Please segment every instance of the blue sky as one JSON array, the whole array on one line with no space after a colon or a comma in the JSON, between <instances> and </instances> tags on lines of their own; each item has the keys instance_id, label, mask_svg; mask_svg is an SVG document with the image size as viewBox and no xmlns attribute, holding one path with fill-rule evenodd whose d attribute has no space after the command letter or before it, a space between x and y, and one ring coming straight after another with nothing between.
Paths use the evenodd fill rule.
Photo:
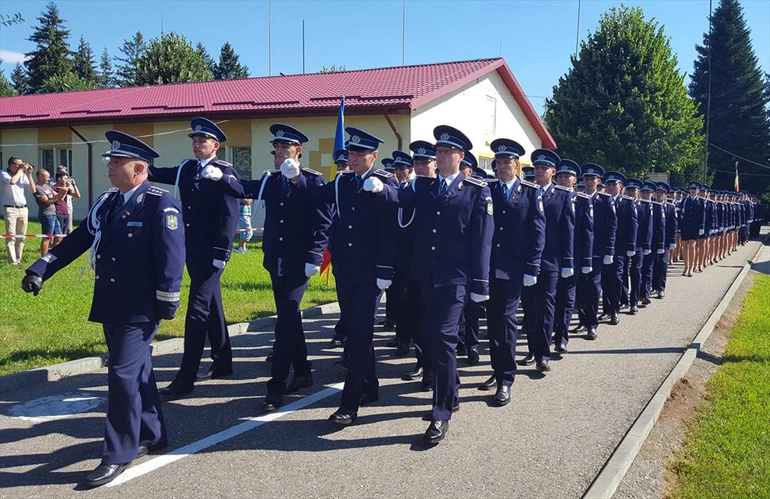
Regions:
<instances>
[{"instance_id":1,"label":"blue sky","mask_svg":"<svg viewBox=\"0 0 770 499\"><path fill-rule=\"evenodd\" d=\"M552 88L569 68L576 41L578 17L578 0L516 0L512 1L406 0L406 65L503 56L536 108L541 111L544 98L552 95ZM91 44L97 58L105 47L113 57L123 42L139 30L148 39L173 31L184 35L194 43L201 42L216 59L223 43L229 41L253 76L268 75L268 2L240 0L199 1L195 0L57 0L59 10L71 32L70 47L75 50L81 35ZM348 69L396 66L402 63L402 19L404 2L400 0L363 0L320 1L271 0L272 74L303 72L302 24L305 20L305 72L317 72L322 66L343 65ZM691 73L696 55L695 48L708 28L709 0L640 0L624 2L630 6L640 6L648 19L654 19L663 25L682 72ZM11 15L19 11L26 20L26 24L0 28L0 56L6 60L0 67L9 75L15 62L34 47L27 39L47 1L0 0L0 14ZM770 72L770 0L742 0L745 18L749 26L754 50L764 71ZM601 15L609 9L621 5L620 1L581 0L579 38L584 38L595 29Z\"/></svg>"}]
</instances>

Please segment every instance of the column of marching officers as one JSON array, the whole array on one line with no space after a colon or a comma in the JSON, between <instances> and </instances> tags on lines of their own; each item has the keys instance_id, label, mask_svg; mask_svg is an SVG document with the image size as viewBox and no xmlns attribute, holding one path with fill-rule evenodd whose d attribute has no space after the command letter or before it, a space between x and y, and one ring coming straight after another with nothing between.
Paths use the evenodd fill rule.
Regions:
<instances>
[{"instance_id":1,"label":"column of marching officers","mask_svg":"<svg viewBox=\"0 0 770 499\"><path fill-rule=\"evenodd\" d=\"M293 127L278 123L270 127L274 167L256 180L240 180L232 166L215 155L226 136L216 124L204 118L194 118L191 134L194 158L169 168L150 166L158 154L140 140L118 131L106 132L112 148L104 154L114 188L102 195L74 234L29 268L21 286L28 292L40 292L43 282L89 248L97 282L90 320L103 323L109 351L109 398L102 464L84 479L88 487L113 481L134 458L166 448L167 438L148 347L161 319L172 319L179 305L182 268L185 262L191 278L182 363L173 381L158 392L172 399L191 393L196 382L233 375L232 356L221 299L220 278L229 259L238 216L238 197L264 201L263 265L270 274L277 313L271 373L262 409L273 412L283 404L283 396L313 385L299 306L310 278L319 271L325 247L329 247L341 314L332 342L345 348L337 366L347 372L339 407L328 419L341 426L355 423L360 407L380 399L373 340L377 308L386 289L395 318L397 355L406 355L413 343L417 363L403 378L420 381L420 390L433 392L432 409L422 418L430 422L422 440L433 445L445 438L452 414L460 409L457 352L462 351L471 365L479 363L479 317L486 315L492 373L478 388L493 391L492 405L507 406L517 370L516 351L519 329L527 335L527 352L518 364L549 373L552 358L567 355L570 333L584 332L587 339L596 341L601 320L617 325L624 307L632 315L665 295L669 262L683 260L686 277L725 257L756 232L764 217L760 204L746 194L731 194L692 182L688 192L662 183L644 182L589 162L582 166L545 148L530 152L531 168L519 163L527 151L513 139L492 140L494 178L479 168L467 135L446 124L434 128L434 142L421 140L381 161L388 169L377 169L381 138L349 126L345 149L333 153L339 173L327 184L321 173L299 165L308 136ZM207 337L213 363L198 371ZM174 195L148 185L149 181L174 185ZM579 326L570 329L575 312ZM524 320L516 318L521 304Z\"/></svg>"}]
</instances>

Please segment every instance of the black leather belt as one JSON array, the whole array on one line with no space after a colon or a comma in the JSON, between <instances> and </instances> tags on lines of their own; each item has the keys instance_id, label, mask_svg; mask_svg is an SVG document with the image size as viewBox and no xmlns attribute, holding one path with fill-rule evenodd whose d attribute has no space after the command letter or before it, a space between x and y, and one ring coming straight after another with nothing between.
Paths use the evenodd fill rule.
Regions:
<instances>
[{"instance_id":1,"label":"black leather belt","mask_svg":"<svg viewBox=\"0 0 770 499\"><path fill-rule=\"evenodd\" d=\"M25 208L28 206L24 205L4 205L5 208L16 208L18 209Z\"/></svg>"}]
</instances>

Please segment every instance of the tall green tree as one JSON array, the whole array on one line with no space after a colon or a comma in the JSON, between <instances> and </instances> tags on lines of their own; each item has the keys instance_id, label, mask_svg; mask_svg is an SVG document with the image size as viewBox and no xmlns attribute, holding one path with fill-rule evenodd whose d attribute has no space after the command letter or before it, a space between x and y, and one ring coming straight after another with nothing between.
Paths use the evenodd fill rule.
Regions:
<instances>
[{"instance_id":1,"label":"tall green tree","mask_svg":"<svg viewBox=\"0 0 770 499\"><path fill-rule=\"evenodd\" d=\"M689 92L700 104L700 112L708 116L708 170L714 174L713 187L717 189L733 189L735 155L761 164L770 165L770 122L767 111L768 95L764 90L763 75L751 43L750 33L743 16L742 8L737 0L721 0L712 15L711 37L707 32L703 37L703 44L696 47L698 57L695 62ZM742 186L751 185L750 191L764 192L770 183L769 170L745 161L738 161ZM710 74L710 107L709 102L709 70Z\"/></svg>"},{"instance_id":2,"label":"tall green tree","mask_svg":"<svg viewBox=\"0 0 770 499\"><path fill-rule=\"evenodd\" d=\"M99 88L97 82L85 80L73 72L71 71L64 74L58 74L50 77L45 81L41 87L41 93L50 93L67 92L83 90L91 90Z\"/></svg>"},{"instance_id":3,"label":"tall green tree","mask_svg":"<svg viewBox=\"0 0 770 499\"><path fill-rule=\"evenodd\" d=\"M74 55L73 64L74 73L85 82L96 83L97 79L97 74L94 65L94 55L89 43L81 36L78 48Z\"/></svg>"},{"instance_id":4,"label":"tall green tree","mask_svg":"<svg viewBox=\"0 0 770 499\"><path fill-rule=\"evenodd\" d=\"M141 32L137 31L131 40L124 40L123 44L119 49L124 57L114 57L118 63L116 66L116 82L118 86L123 87L136 86L136 71L139 61L145 53L147 49L147 45Z\"/></svg>"},{"instance_id":5,"label":"tall green tree","mask_svg":"<svg viewBox=\"0 0 770 499\"><path fill-rule=\"evenodd\" d=\"M6 97L16 95L13 85L11 83L5 75L3 70L0 68L0 97ZM2 64L2 59L0 59L0 64Z\"/></svg>"},{"instance_id":6,"label":"tall green tree","mask_svg":"<svg viewBox=\"0 0 770 499\"><path fill-rule=\"evenodd\" d=\"M229 42L225 42L220 51L219 63L217 64L212 72L215 80L224 80L248 78L249 76L248 68L240 64L238 56Z\"/></svg>"},{"instance_id":7,"label":"tall green tree","mask_svg":"<svg viewBox=\"0 0 770 499\"><path fill-rule=\"evenodd\" d=\"M216 62L214 60L208 52L206 48L200 42L196 44L195 50L200 56L209 72L213 74L217 66Z\"/></svg>"},{"instance_id":8,"label":"tall green tree","mask_svg":"<svg viewBox=\"0 0 770 499\"><path fill-rule=\"evenodd\" d=\"M72 55L68 45L70 30L65 28L65 21L60 17L58 9L54 2L50 2L38 18L40 24L34 28L33 34L27 39L36 44L36 50L26 54L28 58L24 63L27 70L30 93L41 93L43 83L49 78L56 75L63 75L71 71L73 66Z\"/></svg>"},{"instance_id":9,"label":"tall green tree","mask_svg":"<svg viewBox=\"0 0 770 499\"><path fill-rule=\"evenodd\" d=\"M106 47L105 47L101 55L99 67L97 74L97 82L100 87L105 88L113 88L115 85L115 79L110 56Z\"/></svg>"},{"instance_id":10,"label":"tall green tree","mask_svg":"<svg viewBox=\"0 0 770 499\"><path fill-rule=\"evenodd\" d=\"M207 81L213 79L211 74L200 54L185 37L172 32L163 36L159 39L153 39L142 57L138 60L136 80L136 85L153 85L184 82Z\"/></svg>"},{"instance_id":11,"label":"tall green tree","mask_svg":"<svg viewBox=\"0 0 770 499\"><path fill-rule=\"evenodd\" d=\"M642 177L653 171L670 172L673 182L679 182L696 173L702 150L702 120L697 114L694 102L688 97L683 75L677 70L677 61L662 28L654 20L646 21L640 8L612 8L603 15L596 30L581 45L579 56L571 59L572 67L554 88L552 98L546 100L545 123L557 142L561 154L579 162L596 162L611 170L619 170L633 176Z\"/></svg>"},{"instance_id":12,"label":"tall green tree","mask_svg":"<svg viewBox=\"0 0 770 499\"><path fill-rule=\"evenodd\" d=\"M17 95L25 95L31 92L30 91L27 73L24 67L21 63L17 63L14 68L10 76L11 82L14 88Z\"/></svg>"}]
</instances>

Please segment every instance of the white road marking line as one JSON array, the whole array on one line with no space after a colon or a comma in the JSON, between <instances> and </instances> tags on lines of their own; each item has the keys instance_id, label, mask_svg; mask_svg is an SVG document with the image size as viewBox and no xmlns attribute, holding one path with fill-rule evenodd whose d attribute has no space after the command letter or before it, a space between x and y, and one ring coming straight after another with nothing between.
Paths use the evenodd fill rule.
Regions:
<instances>
[{"instance_id":1,"label":"white road marking line","mask_svg":"<svg viewBox=\"0 0 770 499\"><path fill-rule=\"evenodd\" d=\"M171 452L149 460L141 464L126 470L115 480L105 485L105 487L113 487L154 471L172 463L261 426L266 423L276 420L286 415L306 407L335 394L342 390L344 383L338 383L323 390L289 404L273 412L256 417L249 418L244 422L175 450Z\"/></svg>"}]
</instances>

